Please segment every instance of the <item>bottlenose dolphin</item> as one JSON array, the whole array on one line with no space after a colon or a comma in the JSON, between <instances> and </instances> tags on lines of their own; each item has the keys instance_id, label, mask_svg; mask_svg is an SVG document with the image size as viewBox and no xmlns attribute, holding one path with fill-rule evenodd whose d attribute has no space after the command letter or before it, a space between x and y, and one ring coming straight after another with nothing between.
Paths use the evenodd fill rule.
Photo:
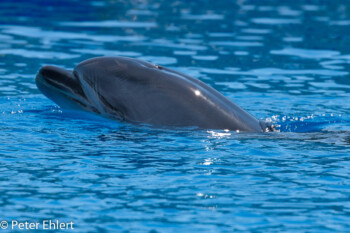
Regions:
<instances>
[{"instance_id":1,"label":"bottlenose dolphin","mask_svg":"<svg viewBox=\"0 0 350 233\"><path fill-rule=\"evenodd\" d=\"M131 122L147 123L157 126L194 126L204 129L224 129L248 132L263 132L271 130L271 127L264 122L257 119L214 89L199 80L176 71L170 69L133 58L121 57L98 57L86 60L77 65L73 71L53 66L45 66L41 68L36 77L36 85L42 93L63 108L80 109Z\"/></svg>"}]
</instances>

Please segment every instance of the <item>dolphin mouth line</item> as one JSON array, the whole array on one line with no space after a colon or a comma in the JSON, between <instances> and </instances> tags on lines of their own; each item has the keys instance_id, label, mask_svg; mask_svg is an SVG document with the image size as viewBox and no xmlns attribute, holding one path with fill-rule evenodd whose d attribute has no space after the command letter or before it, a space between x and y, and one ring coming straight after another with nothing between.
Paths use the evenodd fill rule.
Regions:
<instances>
[{"instance_id":1,"label":"dolphin mouth line","mask_svg":"<svg viewBox=\"0 0 350 233\"><path fill-rule=\"evenodd\" d=\"M54 82L51 81L39 72L36 77L36 81L37 85L42 92L46 92L46 91L42 89L45 88L53 91L57 93L62 95L70 100L75 102L85 108L88 108L90 105L82 98L77 98L79 97L78 95L74 95L72 92L66 91L56 86ZM40 88L40 86L43 86L43 88Z\"/></svg>"}]
</instances>

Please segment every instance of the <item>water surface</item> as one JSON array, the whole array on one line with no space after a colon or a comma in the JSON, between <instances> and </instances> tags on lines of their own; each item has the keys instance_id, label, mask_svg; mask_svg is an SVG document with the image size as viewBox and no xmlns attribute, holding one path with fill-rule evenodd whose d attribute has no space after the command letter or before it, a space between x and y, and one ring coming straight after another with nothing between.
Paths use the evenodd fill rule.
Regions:
<instances>
[{"instance_id":1,"label":"water surface","mask_svg":"<svg viewBox=\"0 0 350 233\"><path fill-rule=\"evenodd\" d=\"M350 134L348 114L350 110L350 49L349 45L350 9L349 1L204 1L79 1L12 1L2 0L0 7L0 220L38 221L49 219L73 221L78 232L216 232L242 231L247 232L346 232L350 230ZM72 69L81 60L104 55L133 57L169 67L195 77L213 87L260 119L268 120L277 125L280 132L264 134L248 134L215 130L163 129L112 121L92 114L62 110L38 91L34 83L35 74L42 65L50 64Z\"/></svg>"}]
</instances>

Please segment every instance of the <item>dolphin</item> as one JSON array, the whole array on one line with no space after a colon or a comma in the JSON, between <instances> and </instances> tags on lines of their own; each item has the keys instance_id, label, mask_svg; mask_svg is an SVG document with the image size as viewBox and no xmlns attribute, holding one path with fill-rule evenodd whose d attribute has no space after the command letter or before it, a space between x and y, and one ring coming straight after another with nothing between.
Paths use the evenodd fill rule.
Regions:
<instances>
[{"instance_id":1,"label":"dolphin","mask_svg":"<svg viewBox=\"0 0 350 233\"><path fill-rule=\"evenodd\" d=\"M173 70L137 59L125 57L96 57L81 62L72 70L68 70L54 66L43 66L39 71L36 77L36 85L41 92L62 108L83 110L97 113L110 118L136 123L147 123L155 126L196 127L203 129L223 129L247 132L264 132L272 130L271 126L264 122L260 121L211 87L197 79Z\"/></svg>"}]
</instances>

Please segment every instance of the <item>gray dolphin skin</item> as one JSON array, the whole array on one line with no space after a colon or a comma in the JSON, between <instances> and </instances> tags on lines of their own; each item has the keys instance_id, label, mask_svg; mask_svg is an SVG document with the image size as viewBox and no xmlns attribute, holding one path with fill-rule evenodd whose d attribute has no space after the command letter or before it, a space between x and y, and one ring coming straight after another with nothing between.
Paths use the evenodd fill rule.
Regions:
<instances>
[{"instance_id":1,"label":"gray dolphin skin","mask_svg":"<svg viewBox=\"0 0 350 233\"><path fill-rule=\"evenodd\" d=\"M53 66L45 66L41 68L36 77L36 85L42 93L61 107L69 109L79 109L94 112L109 117L136 123L145 123L157 126L175 126L184 127L193 126L203 129L225 129L246 132L263 132L270 131L271 127L264 122L257 119L214 89L199 80L170 69L133 58L121 57L98 57L86 60L77 65L73 71Z\"/></svg>"}]
</instances>

